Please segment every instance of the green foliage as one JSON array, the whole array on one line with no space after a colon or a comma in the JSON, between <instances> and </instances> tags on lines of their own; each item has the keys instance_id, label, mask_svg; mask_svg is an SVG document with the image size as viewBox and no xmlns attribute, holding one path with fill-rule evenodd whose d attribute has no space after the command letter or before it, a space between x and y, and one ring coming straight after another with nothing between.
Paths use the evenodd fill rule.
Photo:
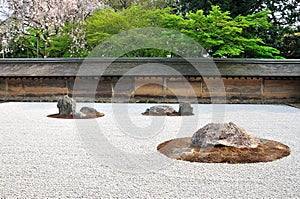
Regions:
<instances>
[{"instance_id":1,"label":"green foliage","mask_svg":"<svg viewBox=\"0 0 300 199\"><path fill-rule=\"evenodd\" d=\"M244 34L243 30L247 28L255 29L266 28L270 25L267 20L267 11L260 12L252 15L242 16L238 16L232 19L229 12L222 12L218 6L213 6L208 15L205 15L203 10L200 10L195 13L191 12L184 17L171 15L164 18L166 27L169 28L176 27L178 31L186 34L201 44L203 48L208 50L209 53L215 57L268 57L275 58L280 52L272 47L266 46L261 38L257 38L250 34Z\"/></svg>"},{"instance_id":2,"label":"green foliage","mask_svg":"<svg viewBox=\"0 0 300 199\"><path fill-rule=\"evenodd\" d=\"M205 15L209 14L210 11L212 6L219 6L220 8L223 12L228 11L230 12L230 17L235 17L239 15L244 15L253 14L255 10L256 10L261 6L262 2L262 0L241 0L237 1L229 0L179 0L178 3L177 7L178 11L184 15L191 12L195 12L202 9Z\"/></svg>"},{"instance_id":3,"label":"green foliage","mask_svg":"<svg viewBox=\"0 0 300 199\"><path fill-rule=\"evenodd\" d=\"M67 23L59 32L59 34L53 35L46 39L40 37L40 30L36 29L28 29L28 35L24 35L17 40L9 47L14 50L8 55L12 57L68 57L72 56L79 57L87 56L89 52L102 43L104 47L100 52L105 56L120 56L120 52L126 52L121 56L130 57L162 57L171 56L200 57L204 55L204 49L213 57L273 58L279 58L279 51L271 46L265 45L266 39L261 39L265 36L259 34L264 30L268 30L272 24L268 22L268 11L264 11L244 16L240 15L233 17L229 11L224 12L219 6L212 6L208 13L204 10L199 10L183 15L172 14L173 10L170 8L160 9L145 4L134 6L120 10L114 10L110 8L103 9L96 12L86 20L85 26L78 24ZM74 39L71 35L75 33L81 33L79 30L86 34L75 38L86 39L87 45L80 48L73 47L75 43L86 43ZM190 46L195 46L191 40L183 36L186 35L204 48L197 49L189 49ZM156 32L152 34L143 31L153 31L149 27L163 28ZM125 35L131 30L141 30L142 31L130 32L134 35ZM291 37L285 37L285 40L279 41L287 43ZM299 42L298 37L293 37L293 41ZM137 48L142 42L144 45L141 49ZM114 37L112 36L121 34L123 37ZM106 42L113 37L114 41ZM154 39L148 40L149 35Z\"/></svg>"},{"instance_id":4,"label":"green foliage","mask_svg":"<svg viewBox=\"0 0 300 199\"><path fill-rule=\"evenodd\" d=\"M28 58L32 58L43 57L46 55L45 52L45 42L41 39L39 35L40 31L30 28L32 29L28 29L28 33L22 36L17 39L15 38L13 43L10 44L11 51L10 55L7 55L7 57L11 57Z\"/></svg>"},{"instance_id":5,"label":"green foliage","mask_svg":"<svg viewBox=\"0 0 300 199\"><path fill-rule=\"evenodd\" d=\"M143 5L136 6L132 6L127 9L122 9L121 11L117 11L109 8L101 10L95 13L87 20L86 25L86 33L87 43L90 50L94 49L98 45L112 36L133 29L149 27L158 27L162 26L162 19L164 15L168 15L171 11L168 9L148 8ZM139 49L126 54L123 56L133 57L131 56L138 57L152 56L159 57L165 57L168 52L162 50L154 49ZM134 35L138 38L136 40L143 38L144 35ZM122 42L125 43L127 42L120 40L118 45L122 48Z\"/></svg>"},{"instance_id":6,"label":"green foliage","mask_svg":"<svg viewBox=\"0 0 300 199\"><path fill-rule=\"evenodd\" d=\"M171 14L170 9L163 10L154 8L146 9L142 6L131 6L130 8L117 11L110 9L105 9L97 12L87 20L87 39L90 49L94 48L99 44L114 35L133 29L151 27L160 27L177 31L185 34L193 39L200 44L203 48L207 50L209 54L215 57L252 57L263 58L267 57L274 58L278 58L279 50L265 45L262 39L244 32L245 29L257 30L263 28L267 28L271 25L267 20L267 16L269 12L265 11L259 12L251 15L243 16L238 16L234 18L230 17L230 12L224 12L217 6L213 6L209 14L205 15L204 10L199 10L195 13L191 12L185 16L179 15ZM140 49L127 54L123 56L165 56L171 52L167 51L148 49ZM125 41L120 39L118 44L115 42L113 43L123 49L122 43L128 43L129 38ZM190 54L193 52L180 52L180 49L173 49L174 54ZM139 40L142 41L143 35L135 35L136 39L131 41L134 43ZM172 37L172 33L166 33L165 41L167 41Z\"/></svg>"},{"instance_id":7,"label":"green foliage","mask_svg":"<svg viewBox=\"0 0 300 199\"><path fill-rule=\"evenodd\" d=\"M282 41L284 45L283 44L284 49L283 54L286 58L295 59L299 59L300 57L300 32L298 33L292 34L288 34L284 36L283 41Z\"/></svg>"},{"instance_id":8,"label":"green foliage","mask_svg":"<svg viewBox=\"0 0 300 199\"><path fill-rule=\"evenodd\" d=\"M67 24L63 29L60 34L50 36L50 39L46 42L39 36L40 31L37 29L32 29L32 28L28 30L28 34L24 34L23 36L18 39L15 39L15 42L10 44L11 52L6 55L6 57L32 58L36 58L41 57L39 58L50 57L82 57L87 56L88 52L84 49L77 49L71 53L71 47L73 41L69 34L74 25L75 24Z\"/></svg>"},{"instance_id":9,"label":"green foliage","mask_svg":"<svg viewBox=\"0 0 300 199\"><path fill-rule=\"evenodd\" d=\"M87 19L86 24L86 36L88 45L92 48L99 44L111 36L117 34L122 31L127 30L130 28L129 24L125 17L121 15L112 9L104 9L95 13L89 18Z\"/></svg>"},{"instance_id":10,"label":"green foliage","mask_svg":"<svg viewBox=\"0 0 300 199\"><path fill-rule=\"evenodd\" d=\"M299 21L300 21L300 0L241 0L237 1L229 0L180 0L177 4L177 8L178 12L183 14L184 16L190 12L195 12L200 9L204 12L205 15L209 14L212 5L218 5L223 12L228 11L230 12L230 16L234 18L240 15L245 16L254 14L265 10L269 10L268 21L272 24L265 28L255 29L249 28L245 28L242 33L246 35L246 38L250 33L254 37L261 38L266 45L281 50L281 56L290 57L286 55L292 51L291 46L287 41L286 35L292 35L300 31Z\"/></svg>"}]
</instances>

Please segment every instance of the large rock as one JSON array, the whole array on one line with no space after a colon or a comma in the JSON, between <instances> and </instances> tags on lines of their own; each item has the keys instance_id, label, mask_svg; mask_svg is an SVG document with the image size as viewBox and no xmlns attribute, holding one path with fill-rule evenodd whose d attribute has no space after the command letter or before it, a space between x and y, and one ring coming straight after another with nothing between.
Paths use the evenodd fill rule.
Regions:
<instances>
[{"instance_id":1,"label":"large rock","mask_svg":"<svg viewBox=\"0 0 300 199\"><path fill-rule=\"evenodd\" d=\"M260 142L259 139L253 137L248 134L247 133L244 129L239 127L233 123L231 122L229 123L210 123L205 126L194 133L191 140L191 144L194 146L199 147L206 147L219 145L224 146L230 146L240 148L256 148Z\"/></svg>"},{"instance_id":2,"label":"large rock","mask_svg":"<svg viewBox=\"0 0 300 199\"><path fill-rule=\"evenodd\" d=\"M180 103L179 106L179 111L178 111L180 115L193 115L193 108L190 103Z\"/></svg>"},{"instance_id":3,"label":"large rock","mask_svg":"<svg viewBox=\"0 0 300 199\"><path fill-rule=\"evenodd\" d=\"M173 107L165 105L155 105L157 106L153 106L146 110L145 113L149 114L150 115L166 115L174 113L176 113L176 112L173 108Z\"/></svg>"},{"instance_id":4,"label":"large rock","mask_svg":"<svg viewBox=\"0 0 300 199\"><path fill-rule=\"evenodd\" d=\"M57 108L59 109L59 114L61 115L65 114L64 115L74 114L76 113L75 109L76 111L76 102L75 100L71 98L66 95L61 97L60 97L57 104Z\"/></svg>"}]
</instances>

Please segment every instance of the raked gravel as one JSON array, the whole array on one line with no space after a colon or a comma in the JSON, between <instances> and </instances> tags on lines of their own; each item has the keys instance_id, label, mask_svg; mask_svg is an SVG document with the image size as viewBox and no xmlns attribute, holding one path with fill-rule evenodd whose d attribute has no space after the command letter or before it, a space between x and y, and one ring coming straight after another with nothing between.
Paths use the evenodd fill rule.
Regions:
<instances>
[{"instance_id":1,"label":"raked gravel","mask_svg":"<svg viewBox=\"0 0 300 199\"><path fill-rule=\"evenodd\" d=\"M161 117L141 116L142 112L154 104L78 104L78 111L81 106L92 106L106 115L101 118L86 120L71 120L48 118L47 115L57 113L56 103L1 103L0 108L0 198L300 198L300 109L281 105L193 105L196 114L192 116L178 117ZM210 122L229 122L229 120L245 128L248 133L255 136L278 141L289 146L291 150L291 155L282 159L266 163L240 164L217 164L193 163L169 159L156 151L156 146L162 142L173 138L191 136L199 128ZM179 104L171 104L177 110Z\"/></svg>"}]
</instances>

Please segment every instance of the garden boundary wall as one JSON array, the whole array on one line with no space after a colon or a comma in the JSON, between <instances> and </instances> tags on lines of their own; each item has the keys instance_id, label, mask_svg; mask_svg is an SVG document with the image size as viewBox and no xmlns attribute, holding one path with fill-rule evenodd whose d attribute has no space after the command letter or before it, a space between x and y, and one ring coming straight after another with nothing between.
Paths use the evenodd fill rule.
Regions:
<instances>
[{"instance_id":1,"label":"garden boundary wall","mask_svg":"<svg viewBox=\"0 0 300 199\"><path fill-rule=\"evenodd\" d=\"M266 103L287 104L300 102L300 60L247 59L191 59L169 58L134 58L102 59L51 59L0 59L0 101L56 101L59 96L67 94L71 96L75 95L79 101L114 102L140 102L163 103L176 103L180 101L188 101L202 103L212 103L212 99L221 103ZM224 86L225 94L220 87L220 80ZM73 89L76 81L77 88Z\"/></svg>"}]
</instances>

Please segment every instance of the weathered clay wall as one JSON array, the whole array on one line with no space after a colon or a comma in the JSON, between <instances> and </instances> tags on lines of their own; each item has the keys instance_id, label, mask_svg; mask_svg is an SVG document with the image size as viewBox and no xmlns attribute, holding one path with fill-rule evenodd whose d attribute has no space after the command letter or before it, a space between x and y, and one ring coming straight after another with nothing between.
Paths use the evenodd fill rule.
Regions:
<instances>
[{"instance_id":1,"label":"weathered clay wall","mask_svg":"<svg viewBox=\"0 0 300 199\"><path fill-rule=\"evenodd\" d=\"M195 101L206 103L210 103L212 97L222 97L222 93L218 92L219 87L218 83L209 89L206 84L214 85L215 82L223 81L226 94L226 103L289 103L300 102L300 79L276 79L254 78L191 78L186 79L182 78L152 77L130 77L124 78L119 84L117 79L104 79L100 80L91 78L77 78L76 89L73 88L74 82L74 78L49 77L45 78L0 78L0 100L9 101L56 101L58 96L66 94L73 95L84 100L88 100L93 99L100 102L111 102L109 101L119 102L177 102L178 98L182 99L186 98ZM94 85L98 85L96 89L91 89Z\"/></svg>"},{"instance_id":2,"label":"weathered clay wall","mask_svg":"<svg viewBox=\"0 0 300 199\"><path fill-rule=\"evenodd\" d=\"M227 60L213 60L220 73L214 75L207 67L207 62L202 60L193 60L200 66L196 72L186 61L165 59L126 59L113 62L105 72L101 76L97 74L92 70L83 75L79 75L78 71L83 62L81 59L69 60L52 59L50 60L0 60L0 100L7 101L56 101L58 96L66 94L74 96L80 100L92 100L100 102L175 102L186 99L195 102L206 103L210 103L220 98L220 103L291 103L300 102L300 60L279 61L269 60ZM145 63L151 67L151 63L158 63L175 68L181 75L176 76L156 71L148 73L140 71L128 75L128 71L137 66ZM97 66L111 62L111 60L93 60L92 64ZM226 95L226 101L221 97ZM226 93L221 92L223 87ZM208 65L212 65L211 61Z\"/></svg>"}]
</instances>

